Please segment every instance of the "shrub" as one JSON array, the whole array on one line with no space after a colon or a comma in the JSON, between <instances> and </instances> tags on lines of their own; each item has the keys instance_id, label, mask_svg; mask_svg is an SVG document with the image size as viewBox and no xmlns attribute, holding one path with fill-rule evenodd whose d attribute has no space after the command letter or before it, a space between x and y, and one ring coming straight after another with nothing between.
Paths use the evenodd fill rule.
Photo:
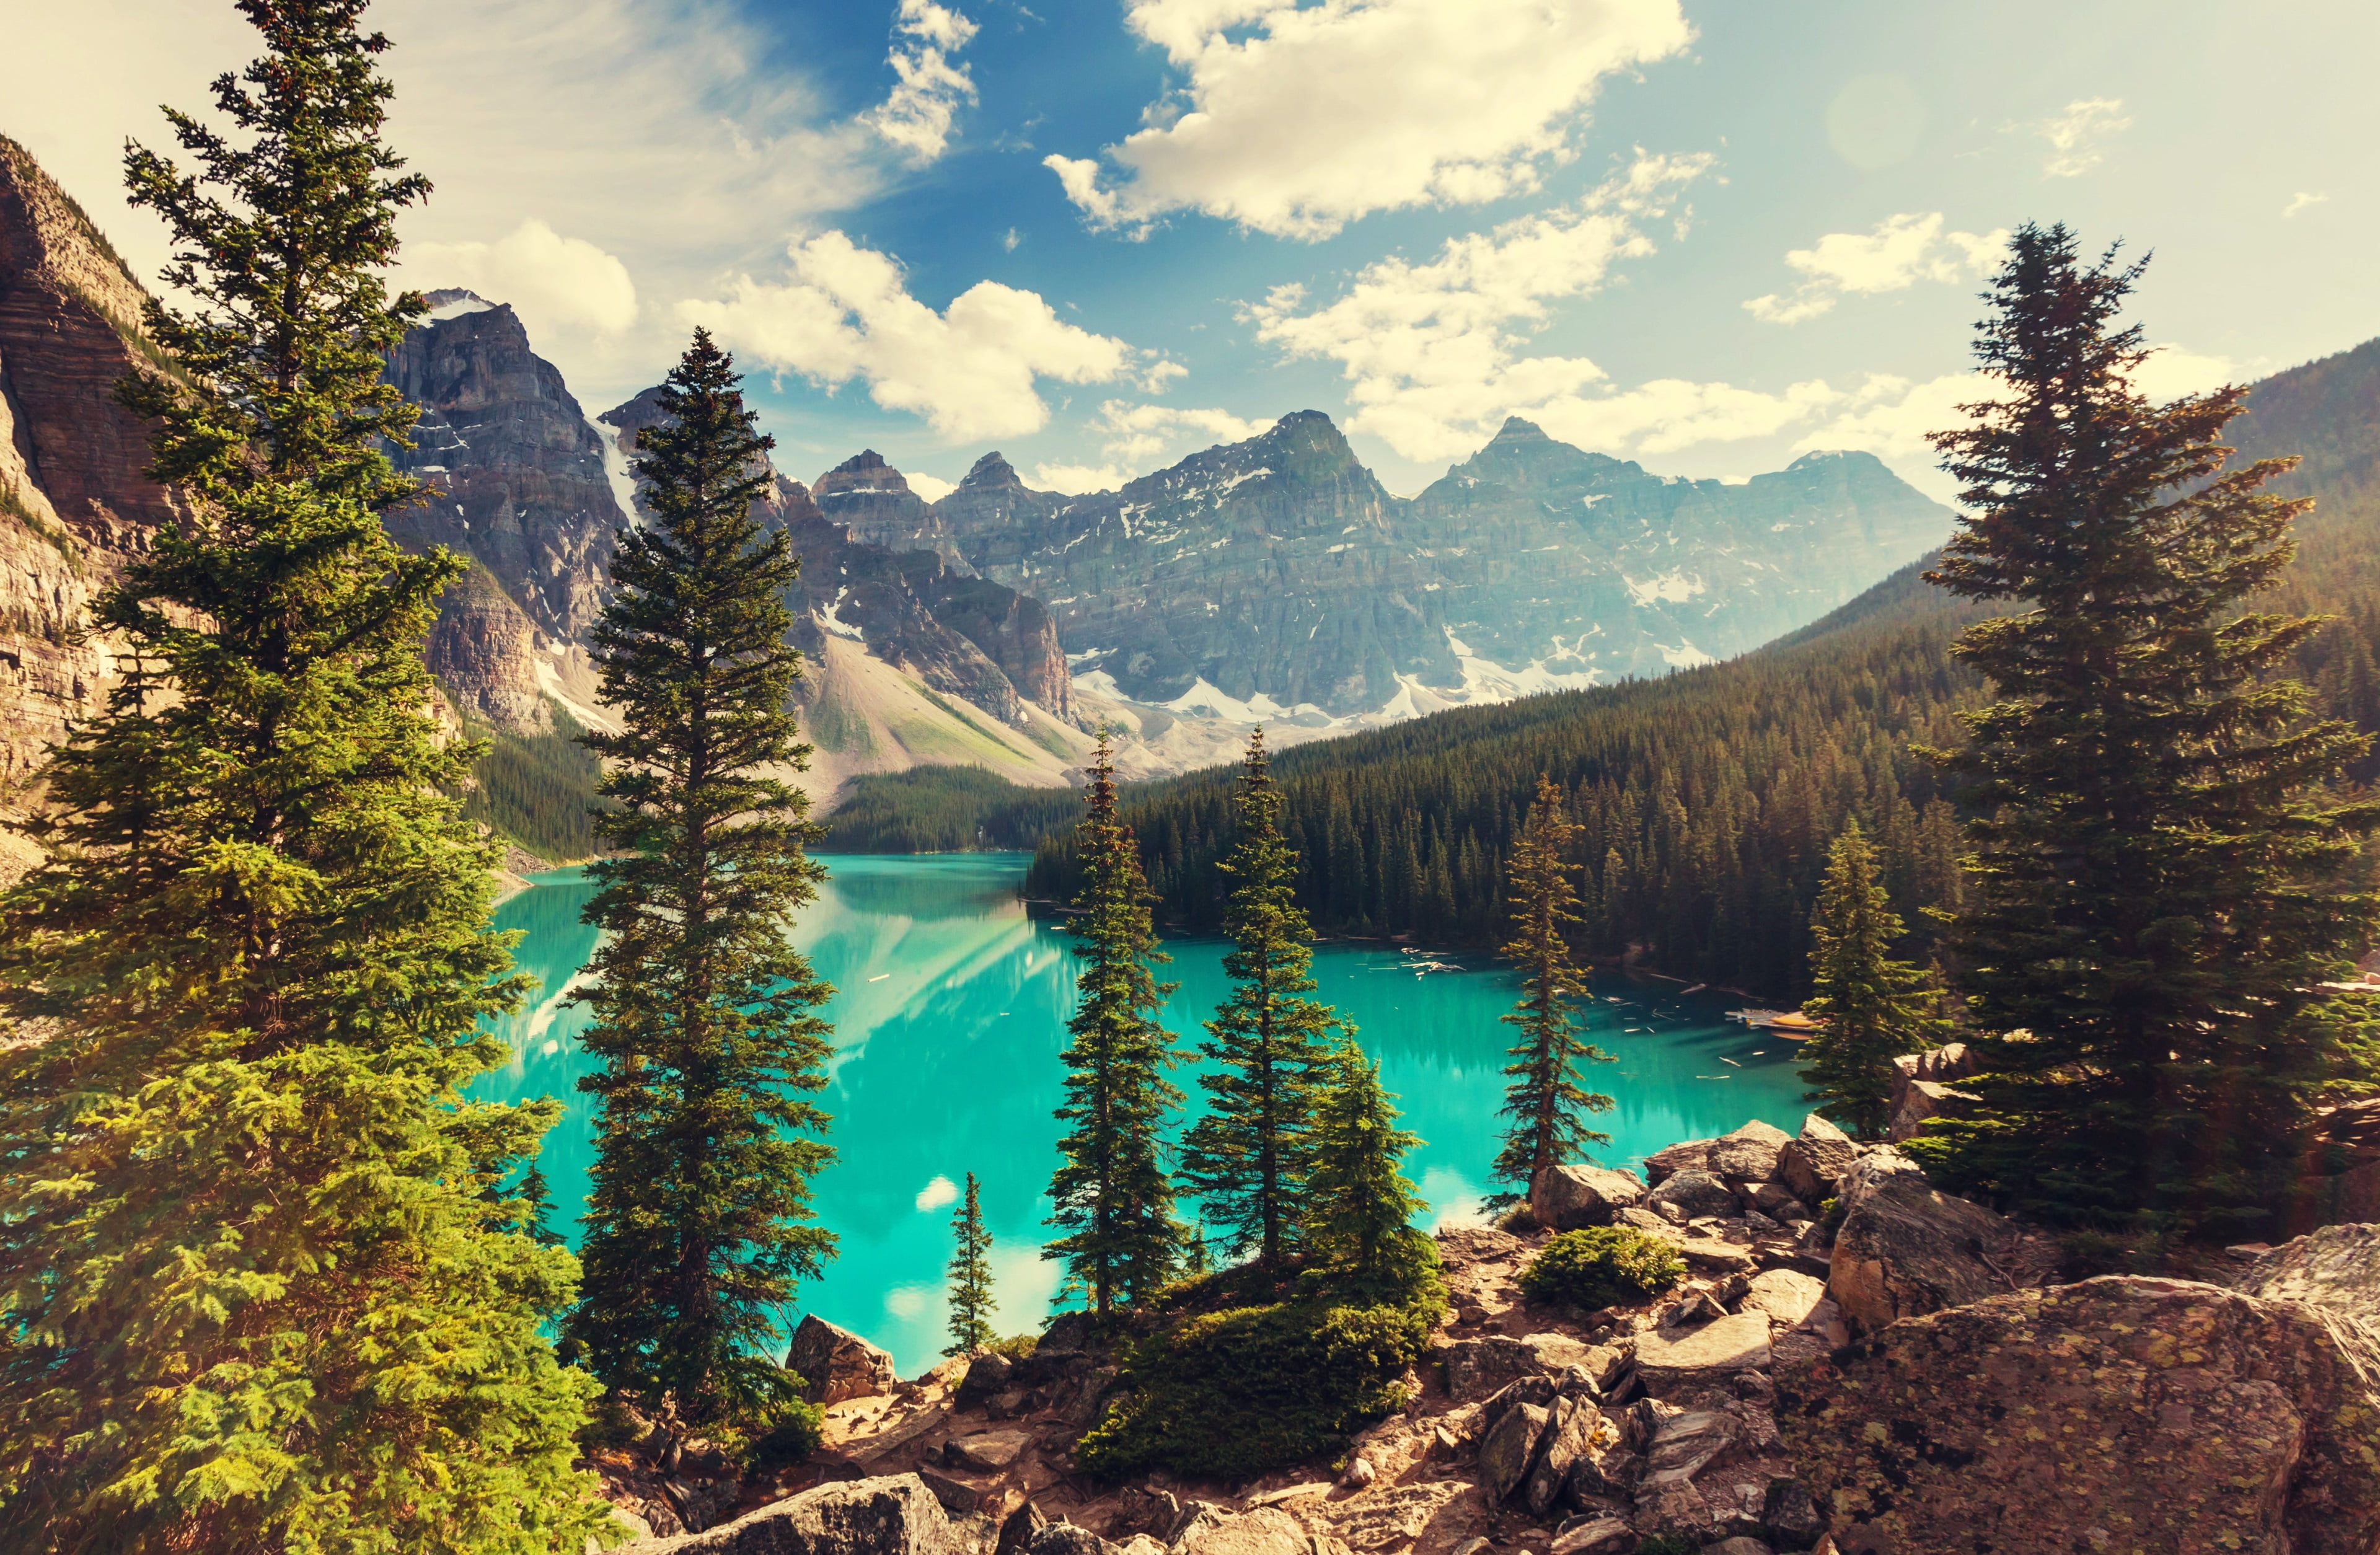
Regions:
<instances>
[{"instance_id":1,"label":"shrub","mask_svg":"<svg viewBox=\"0 0 2380 1555\"><path fill-rule=\"evenodd\" d=\"M796 1399L778 1405L773 1421L752 1437L741 1456L747 1472L765 1475L801 1463L816 1452L822 1440L823 1411L817 1405Z\"/></svg>"},{"instance_id":2,"label":"shrub","mask_svg":"<svg viewBox=\"0 0 2380 1555\"><path fill-rule=\"evenodd\" d=\"M987 1353L997 1354L1010 1360L1021 1360L1031 1355L1038 1345L1039 1336L1032 1334L1019 1334L993 1340L983 1347Z\"/></svg>"},{"instance_id":3,"label":"shrub","mask_svg":"<svg viewBox=\"0 0 2380 1555\"><path fill-rule=\"evenodd\" d=\"M1209 1312L1183 1318L1130 1349L1120 1379L1128 1391L1076 1447L1076 1461L1091 1473L1109 1479L1152 1469L1221 1478L1245 1478L1340 1447L1362 1427L1410 1402L1399 1379L1423 1353L1438 1307L1427 1300L1408 1306L1346 1306L1301 1302Z\"/></svg>"},{"instance_id":4,"label":"shrub","mask_svg":"<svg viewBox=\"0 0 2380 1555\"><path fill-rule=\"evenodd\" d=\"M1585 1308L1637 1304L1658 1296L1677 1285L1686 1273L1682 1257L1669 1243L1626 1227L1594 1227L1556 1235L1520 1275L1521 1289L1531 1301L1568 1304Z\"/></svg>"}]
</instances>

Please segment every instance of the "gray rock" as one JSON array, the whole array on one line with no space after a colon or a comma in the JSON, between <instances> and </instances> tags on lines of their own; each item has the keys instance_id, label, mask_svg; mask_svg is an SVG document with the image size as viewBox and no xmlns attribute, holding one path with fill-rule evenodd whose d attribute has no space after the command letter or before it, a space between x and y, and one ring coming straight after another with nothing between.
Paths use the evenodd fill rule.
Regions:
<instances>
[{"instance_id":1,"label":"gray rock","mask_svg":"<svg viewBox=\"0 0 2380 1555\"><path fill-rule=\"evenodd\" d=\"M956 1516L969 1516L982 1509L988 1488L930 1467L920 1467L915 1473L948 1513Z\"/></svg>"},{"instance_id":2,"label":"gray rock","mask_svg":"<svg viewBox=\"0 0 2380 1555\"><path fill-rule=\"evenodd\" d=\"M1315 1555L1315 1543L1296 1519L1277 1507L1259 1507L1245 1513L1226 1516L1202 1525L1184 1537L1175 1548L1178 1555Z\"/></svg>"},{"instance_id":3,"label":"gray rock","mask_svg":"<svg viewBox=\"0 0 2380 1555\"><path fill-rule=\"evenodd\" d=\"M1777 1555L1770 1545L1757 1538L1747 1536L1734 1536L1724 1539L1714 1545L1706 1547L1705 1555Z\"/></svg>"},{"instance_id":4,"label":"gray rock","mask_svg":"<svg viewBox=\"0 0 2380 1555\"><path fill-rule=\"evenodd\" d=\"M2006 1270L2019 1235L2015 1225L1989 1209L1935 1191L1917 1164L1897 1151L1880 1148L1864 1157L1840 1185L1843 1218L1831 1253L1828 1292L1854 1333L1871 1331L1901 1318L2006 1294L2010 1283L1993 1270L1993 1262Z\"/></svg>"},{"instance_id":5,"label":"gray rock","mask_svg":"<svg viewBox=\"0 0 2380 1555\"><path fill-rule=\"evenodd\" d=\"M1584 1399L1566 1397L1556 1400L1542 1439L1536 1462L1524 1487L1525 1506L1532 1516L1543 1516L1559 1502L1564 1491L1572 1467L1592 1443L1603 1423L1601 1412L1594 1403Z\"/></svg>"},{"instance_id":6,"label":"gray rock","mask_svg":"<svg viewBox=\"0 0 2380 1555\"><path fill-rule=\"evenodd\" d=\"M1717 1141L1706 1139L1678 1142L1645 1159L1645 1180L1657 1187L1677 1172L1689 1170L1706 1172L1709 1170L1711 1152Z\"/></svg>"},{"instance_id":7,"label":"gray rock","mask_svg":"<svg viewBox=\"0 0 2380 1555\"><path fill-rule=\"evenodd\" d=\"M1897 1144L1915 1136L1925 1120L1961 1102L1973 1099L1970 1093L1957 1090L1952 1082L1977 1072L1978 1057L1963 1043L1952 1043L1941 1048L1895 1058L1889 1102L1889 1139Z\"/></svg>"},{"instance_id":8,"label":"gray rock","mask_svg":"<svg viewBox=\"0 0 2380 1555\"><path fill-rule=\"evenodd\" d=\"M1764 1369L1771 1363L1769 1319L1763 1312L1752 1311L1722 1318L1694 1328L1651 1330L1638 1334L1635 1359L1636 1373L1648 1391L1657 1396L1681 1384L1704 1383L1742 1371Z\"/></svg>"},{"instance_id":9,"label":"gray rock","mask_svg":"<svg viewBox=\"0 0 2380 1555\"><path fill-rule=\"evenodd\" d=\"M1585 1507L1599 1500L1630 1500L1645 1470L1643 1455L1614 1443L1591 1444L1572 1463L1566 1480L1565 1496L1570 1505Z\"/></svg>"},{"instance_id":10,"label":"gray rock","mask_svg":"<svg viewBox=\"0 0 2380 1555\"><path fill-rule=\"evenodd\" d=\"M828 1484L759 1509L721 1526L639 1547L654 1555L957 1555L957 1545L941 1505L916 1475L905 1474ZM1065 1555L1102 1555L1099 1550L1082 1550Z\"/></svg>"},{"instance_id":11,"label":"gray rock","mask_svg":"<svg viewBox=\"0 0 2380 1555\"><path fill-rule=\"evenodd\" d=\"M993 1430L953 1439L944 1446L945 1459L953 1465L995 1472L1010 1467L1035 1440L1031 1433L1021 1430Z\"/></svg>"},{"instance_id":12,"label":"gray rock","mask_svg":"<svg viewBox=\"0 0 2380 1555\"><path fill-rule=\"evenodd\" d=\"M1627 1520L1607 1514L1583 1518L1557 1531L1548 1555L1634 1555L1640 1542L1637 1535Z\"/></svg>"},{"instance_id":13,"label":"gray rock","mask_svg":"<svg viewBox=\"0 0 2380 1555\"><path fill-rule=\"evenodd\" d=\"M1502 1501L1523 1485L1551 1413L1547 1406L1524 1402L1505 1410L1484 1433L1477 1453L1478 1478L1491 1503Z\"/></svg>"},{"instance_id":14,"label":"gray rock","mask_svg":"<svg viewBox=\"0 0 2380 1555\"><path fill-rule=\"evenodd\" d=\"M826 1405L855 1398L891 1393L896 1382L893 1361L890 1354L855 1334L811 1314L806 1316L794 1333L783 1365L804 1379L802 1396L810 1403Z\"/></svg>"},{"instance_id":15,"label":"gray rock","mask_svg":"<svg viewBox=\"0 0 2380 1555\"><path fill-rule=\"evenodd\" d=\"M1752 1209L1780 1223L1794 1221L1806 1221L1812 1218L1807 1206L1790 1186L1780 1181L1760 1184L1750 1191Z\"/></svg>"},{"instance_id":16,"label":"gray rock","mask_svg":"<svg viewBox=\"0 0 2380 1555\"><path fill-rule=\"evenodd\" d=\"M1682 1213L1686 1219L1730 1216L1738 1209L1734 1195L1718 1177L1704 1170L1687 1169L1673 1172L1648 1195L1647 1207L1660 1213L1665 1206Z\"/></svg>"},{"instance_id":17,"label":"gray rock","mask_svg":"<svg viewBox=\"0 0 2380 1555\"><path fill-rule=\"evenodd\" d=\"M1773 1125L1755 1120L1714 1142L1708 1170L1715 1175L1730 1181L1755 1184L1769 1182L1777 1177L1780 1151L1792 1136Z\"/></svg>"},{"instance_id":18,"label":"gray rock","mask_svg":"<svg viewBox=\"0 0 2380 1555\"><path fill-rule=\"evenodd\" d=\"M1714 1411L1696 1410L1681 1414L1664 1422L1645 1452L1645 1474L1638 1491L1690 1480L1724 1456L1743 1435L1741 1424L1733 1416Z\"/></svg>"},{"instance_id":19,"label":"gray rock","mask_svg":"<svg viewBox=\"0 0 2380 1555\"><path fill-rule=\"evenodd\" d=\"M1752 1280L1742 1303L1742 1310L1757 1310L1772 1322L1791 1327L1805 1321L1827 1297L1826 1283L1808 1275L1787 1270L1774 1270L1762 1272Z\"/></svg>"},{"instance_id":20,"label":"gray rock","mask_svg":"<svg viewBox=\"0 0 2380 1555\"><path fill-rule=\"evenodd\" d=\"M2380 1224L2331 1225L2281 1245L2254 1262L2239 1283L2252 1295L2302 1302L2328 1308L2380 1327Z\"/></svg>"},{"instance_id":21,"label":"gray rock","mask_svg":"<svg viewBox=\"0 0 2380 1555\"><path fill-rule=\"evenodd\" d=\"M1856 1146L1840 1127L1815 1112L1805 1117L1799 1136L1779 1151L1779 1179L1803 1203L1814 1210L1828 1198L1835 1197L1836 1185L1860 1157Z\"/></svg>"},{"instance_id":22,"label":"gray rock","mask_svg":"<svg viewBox=\"0 0 2380 1555\"><path fill-rule=\"evenodd\" d=\"M1049 1525L1040 1530L1027 1548L1027 1555L1118 1555L1118 1547L1090 1531L1067 1522L1059 1522Z\"/></svg>"},{"instance_id":23,"label":"gray rock","mask_svg":"<svg viewBox=\"0 0 2380 1555\"><path fill-rule=\"evenodd\" d=\"M1540 1225L1559 1232L1610 1223L1616 1211L1642 1204L1647 1192L1645 1184L1633 1172L1588 1165L1556 1166L1538 1175L1532 1185L1528 1200L1531 1213Z\"/></svg>"},{"instance_id":24,"label":"gray rock","mask_svg":"<svg viewBox=\"0 0 2380 1555\"><path fill-rule=\"evenodd\" d=\"M1764 1497L1761 1519L1770 1542L1786 1550L1810 1549L1826 1531L1826 1520L1817 1509L1808 1486L1800 1479L1779 1476L1769 1482Z\"/></svg>"},{"instance_id":25,"label":"gray rock","mask_svg":"<svg viewBox=\"0 0 2380 1555\"><path fill-rule=\"evenodd\" d=\"M1028 1549L1042 1529L1049 1525L1049 1520L1035 1502L1028 1499L1002 1523L993 1555L1018 1555Z\"/></svg>"},{"instance_id":26,"label":"gray rock","mask_svg":"<svg viewBox=\"0 0 2380 1555\"><path fill-rule=\"evenodd\" d=\"M1010 1382L1015 1367L1011 1358L997 1353L987 1352L972 1357L954 1396L963 1408L1010 1391Z\"/></svg>"}]
</instances>

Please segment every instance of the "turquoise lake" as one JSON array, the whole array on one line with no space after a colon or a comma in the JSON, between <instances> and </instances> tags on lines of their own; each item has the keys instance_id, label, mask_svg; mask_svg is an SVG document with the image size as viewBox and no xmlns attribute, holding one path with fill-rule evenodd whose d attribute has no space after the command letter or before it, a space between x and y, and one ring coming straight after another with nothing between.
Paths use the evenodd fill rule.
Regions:
<instances>
[{"instance_id":1,"label":"turquoise lake","mask_svg":"<svg viewBox=\"0 0 2380 1555\"><path fill-rule=\"evenodd\" d=\"M837 1160L816 1184L821 1221L840 1236L840 1255L801 1305L887 1347L906 1377L933 1365L946 1341L941 1287L955 1186L970 1170L979 1177L994 1250L1002 1331L1037 1330L1058 1282L1058 1268L1039 1257L1062 1077L1058 1058L1074 999L1070 944L1058 923L1029 917L1015 895L1025 855L979 854L917 856L832 856L830 881L796 925L795 939L836 992L823 1013L835 1024L833 1072L820 1102L832 1114ZM1406 1162L1437 1224L1475 1217L1495 1148L1512 974L1488 964L1419 974L1394 946L1339 943L1317 947L1318 994L1353 1020L1423 1145ZM1742 999L1601 972L1592 1022L1597 1041L1618 1061L1596 1067L1588 1082L1618 1103L1599 1123L1613 1136L1602 1160L1624 1166L1677 1139L1714 1136L1756 1117L1793 1130L1805 1112L1789 1043L1722 1018ZM588 1065L576 1042L589 1013L566 1002L597 936L577 918L591 889L577 869L545 873L498 908L497 927L526 931L516 959L543 984L524 1011L496 1027L515 1058L475 1087L482 1098L558 1097L566 1111L544 1146L555 1227L575 1244L591 1153L589 1102L575 1087ZM1170 1027L1188 1043L1225 991L1220 940L1172 940ZM1174 1077L1197 1106L1195 1068L1186 1063Z\"/></svg>"}]
</instances>

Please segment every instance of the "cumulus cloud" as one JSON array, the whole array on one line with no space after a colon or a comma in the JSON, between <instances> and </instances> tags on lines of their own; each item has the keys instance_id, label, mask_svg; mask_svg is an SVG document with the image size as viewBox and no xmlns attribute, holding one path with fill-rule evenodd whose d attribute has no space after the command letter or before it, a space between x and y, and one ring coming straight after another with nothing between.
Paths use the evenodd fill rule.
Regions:
<instances>
[{"instance_id":1,"label":"cumulus cloud","mask_svg":"<svg viewBox=\"0 0 2380 1555\"><path fill-rule=\"evenodd\" d=\"M2111 97L2070 101L2063 114L2043 121L2038 128L2040 135L2049 142L2052 153L2043 171L2051 177L2076 177L2099 164L2106 155L2098 141L2130 128L2133 120L2122 114L2123 101Z\"/></svg>"},{"instance_id":2,"label":"cumulus cloud","mask_svg":"<svg viewBox=\"0 0 2380 1555\"><path fill-rule=\"evenodd\" d=\"M982 280L938 311L909 295L901 265L888 254L860 247L841 231L829 231L791 246L789 278L776 283L738 276L724 298L687 300L677 309L682 323L705 325L748 360L832 387L864 380L878 405L923 417L937 432L954 441L1026 435L1046 425L1050 411L1035 388L1038 378L1075 383L1162 380L1166 367L1123 342L1065 323L1038 294Z\"/></svg>"},{"instance_id":3,"label":"cumulus cloud","mask_svg":"<svg viewBox=\"0 0 2380 1555\"><path fill-rule=\"evenodd\" d=\"M1260 434L1271 425L1270 421L1246 419L1221 408L1178 407L1110 399L1085 424L1086 433L1099 438L1107 462L1095 465L1060 461L1038 465L1029 484L1071 494L1115 489L1197 447L1244 441Z\"/></svg>"},{"instance_id":4,"label":"cumulus cloud","mask_svg":"<svg viewBox=\"0 0 2380 1555\"><path fill-rule=\"evenodd\" d=\"M1477 447L1510 413L1554 422L1576 415L1605 371L1587 358L1525 355L1529 335L1550 321L1554 302L1598 292L1615 262L1655 251L1644 226L1668 217L1684 187L1709 167L1709 157L1640 155L1632 165L1572 208L1546 212L1450 240L1425 264L1392 256L1364 268L1336 300L1311 308L1302 286L1281 286L1245 310L1261 338L1297 357L1335 359L1350 383L1351 430L1376 434L1408 459L1458 456ZM1667 411L1657 414L1650 400L1609 413L1648 436L1708 417L1665 389Z\"/></svg>"},{"instance_id":5,"label":"cumulus cloud","mask_svg":"<svg viewBox=\"0 0 2380 1555\"><path fill-rule=\"evenodd\" d=\"M929 503L935 502L957 489L957 483L941 478L920 472L904 470L903 476L911 490Z\"/></svg>"},{"instance_id":6,"label":"cumulus cloud","mask_svg":"<svg viewBox=\"0 0 2380 1555\"><path fill-rule=\"evenodd\" d=\"M888 60L899 79L883 103L861 115L862 120L917 164L930 163L946 151L958 107L976 99L976 91L967 67L950 58L974 38L978 28L968 18L932 0L901 0Z\"/></svg>"},{"instance_id":7,"label":"cumulus cloud","mask_svg":"<svg viewBox=\"0 0 2380 1555\"><path fill-rule=\"evenodd\" d=\"M937 1174L915 1197L915 1208L920 1211L929 1211L941 1208L954 1202L960 1195L957 1184L946 1175Z\"/></svg>"},{"instance_id":8,"label":"cumulus cloud","mask_svg":"<svg viewBox=\"0 0 2380 1555\"><path fill-rule=\"evenodd\" d=\"M549 338L563 331L582 329L600 334L617 334L635 324L638 311L636 291L625 265L614 256L582 239L562 236L542 221L531 217L497 242L419 243L407 251L407 279L427 289L454 284L512 305L534 337Z\"/></svg>"},{"instance_id":9,"label":"cumulus cloud","mask_svg":"<svg viewBox=\"0 0 2380 1555\"><path fill-rule=\"evenodd\" d=\"M1867 234L1834 233L1822 236L1812 248L1788 251L1785 261L1806 278L1791 295L1770 294L1745 301L1742 307L1763 322L1791 324L1828 312L1842 294L1872 295L1908 288L1920 280L1953 283L1986 273L2004 249L2010 236L2005 228L1982 235L1945 230L1942 213L1910 213L1891 215Z\"/></svg>"},{"instance_id":10,"label":"cumulus cloud","mask_svg":"<svg viewBox=\"0 0 2380 1555\"><path fill-rule=\"evenodd\" d=\"M2281 213L2285 219L2293 217L2301 212L2315 205L2327 202L2330 197L2326 192L2297 191Z\"/></svg>"},{"instance_id":11,"label":"cumulus cloud","mask_svg":"<svg viewBox=\"0 0 2380 1555\"><path fill-rule=\"evenodd\" d=\"M1028 484L1035 489L1051 491L1071 495L1118 489L1133 479L1135 473L1115 465L1087 465L1059 462L1039 464L1033 469Z\"/></svg>"},{"instance_id":12,"label":"cumulus cloud","mask_svg":"<svg viewBox=\"0 0 2380 1555\"><path fill-rule=\"evenodd\" d=\"M2150 346L2151 353L2133 373L2134 388L2153 401L2163 402L2184 395L2201 394L2246 377L2241 365L2219 355L2196 352L2169 343Z\"/></svg>"},{"instance_id":13,"label":"cumulus cloud","mask_svg":"<svg viewBox=\"0 0 2380 1555\"><path fill-rule=\"evenodd\" d=\"M1371 211L1480 202L1536 189L1546 167L1573 158L1572 134L1604 78L1679 53L1694 36L1676 0L1333 0L1309 6L1293 0L1131 0L1126 19L1133 32L1161 48L1186 80L1179 93L1147 111L1147 126L1106 151L1111 168L1090 158L1046 157L1068 198L1098 225L1139 227L1168 212L1191 209L1278 236L1319 239Z\"/></svg>"}]
</instances>

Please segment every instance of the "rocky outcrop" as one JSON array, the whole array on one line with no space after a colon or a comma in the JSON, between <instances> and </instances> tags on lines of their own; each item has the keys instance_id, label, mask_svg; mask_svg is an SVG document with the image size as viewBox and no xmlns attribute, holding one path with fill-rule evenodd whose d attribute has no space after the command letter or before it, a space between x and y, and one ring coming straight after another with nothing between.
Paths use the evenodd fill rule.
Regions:
<instances>
[{"instance_id":1,"label":"rocky outcrop","mask_svg":"<svg viewBox=\"0 0 2380 1555\"><path fill-rule=\"evenodd\" d=\"M149 462L148 428L114 400L116 383L129 374L163 371L161 355L141 332L145 292L80 209L17 143L0 136L0 800L19 791L70 722L98 706L112 670L103 646L78 638L91 602L174 513L168 493L142 474Z\"/></svg>"},{"instance_id":2,"label":"rocky outcrop","mask_svg":"<svg viewBox=\"0 0 2380 1555\"><path fill-rule=\"evenodd\" d=\"M794 1331L783 1366L803 1379L802 1397L821 1405L892 1391L896 1379L891 1355L856 1334L809 1313Z\"/></svg>"},{"instance_id":3,"label":"rocky outcrop","mask_svg":"<svg viewBox=\"0 0 2380 1555\"><path fill-rule=\"evenodd\" d=\"M824 517L845 528L854 541L895 552L935 551L962 571L966 569L944 525L932 507L910 488L905 476L873 450L868 448L818 477L809 492Z\"/></svg>"},{"instance_id":4,"label":"rocky outcrop","mask_svg":"<svg viewBox=\"0 0 2380 1555\"><path fill-rule=\"evenodd\" d=\"M761 1508L710 1530L638 1545L638 1550L674 1555L959 1555L944 1510L916 1474L905 1474L825 1485Z\"/></svg>"},{"instance_id":5,"label":"rocky outcrop","mask_svg":"<svg viewBox=\"0 0 2380 1555\"><path fill-rule=\"evenodd\" d=\"M1977 1072L1978 1058L1965 1043L1953 1043L1941 1048L1894 1058L1888 1106L1888 1138L1897 1144L1916 1136L1929 1118L1956 1112L1961 1104L1975 1100L1972 1093L1958 1088L1955 1082Z\"/></svg>"},{"instance_id":6,"label":"rocky outcrop","mask_svg":"<svg viewBox=\"0 0 2380 1555\"><path fill-rule=\"evenodd\" d=\"M2273 1249L2256 1260L2237 1282L2238 1288L2256 1296L2294 1301L2332 1310L2368 1326L2380 1335L2380 1224L2360 1223L2327 1226Z\"/></svg>"},{"instance_id":7,"label":"rocky outcrop","mask_svg":"<svg viewBox=\"0 0 2380 1555\"><path fill-rule=\"evenodd\" d=\"M1839 1194L1843 1215L1832 1248L1829 1293L1854 1330L1872 1330L1902 1318L1992 1297L2010 1291L2016 1282L2012 1270L2022 1240L2022 1229L1992 1210L1936 1191L1916 1163L1894 1150L1879 1149L1867 1155L1841 1179Z\"/></svg>"},{"instance_id":8,"label":"rocky outcrop","mask_svg":"<svg viewBox=\"0 0 2380 1555\"><path fill-rule=\"evenodd\" d=\"M1797 1136L1779 1150L1779 1177L1802 1203L1815 1209L1837 1196L1838 1184L1859 1159L1859 1148L1841 1129L1817 1112L1807 1114Z\"/></svg>"},{"instance_id":9,"label":"rocky outcrop","mask_svg":"<svg viewBox=\"0 0 2380 1555\"><path fill-rule=\"evenodd\" d=\"M1894 1323L1855 1345L1779 1368L1776 1415L1800 1471L1832 1518L1837 1549L1846 1550L2293 1550L2296 1555L2366 1555L2380 1544L2380 1354L2363 1338L2293 1302L2268 1301L2196 1282L2119 1277L1997 1296Z\"/></svg>"},{"instance_id":10,"label":"rocky outcrop","mask_svg":"<svg viewBox=\"0 0 2380 1555\"><path fill-rule=\"evenodd\" d=\"M531 733L552 727L552 707L539 682L537 628L483 565L474 563L468 572L448 586L426 644L426 662L457 708L511 733Z\"/></svg>"},{"instance_id":11,"label":"rocky outcrop","mask_svg":"<svg viewBox=\"0 0 2380 1555\"><path fill-rule=\"evenodd\" d=\"M1531 1185L1528 1202L1531 1214L1539 1225L1558 1232L1609 1223L1617 1211L1644 1204L1646 1193L1645 1184L1633 1172L1587 1165L1560 1165L1538 1174Z\"/></svg>"}]
</instances>

